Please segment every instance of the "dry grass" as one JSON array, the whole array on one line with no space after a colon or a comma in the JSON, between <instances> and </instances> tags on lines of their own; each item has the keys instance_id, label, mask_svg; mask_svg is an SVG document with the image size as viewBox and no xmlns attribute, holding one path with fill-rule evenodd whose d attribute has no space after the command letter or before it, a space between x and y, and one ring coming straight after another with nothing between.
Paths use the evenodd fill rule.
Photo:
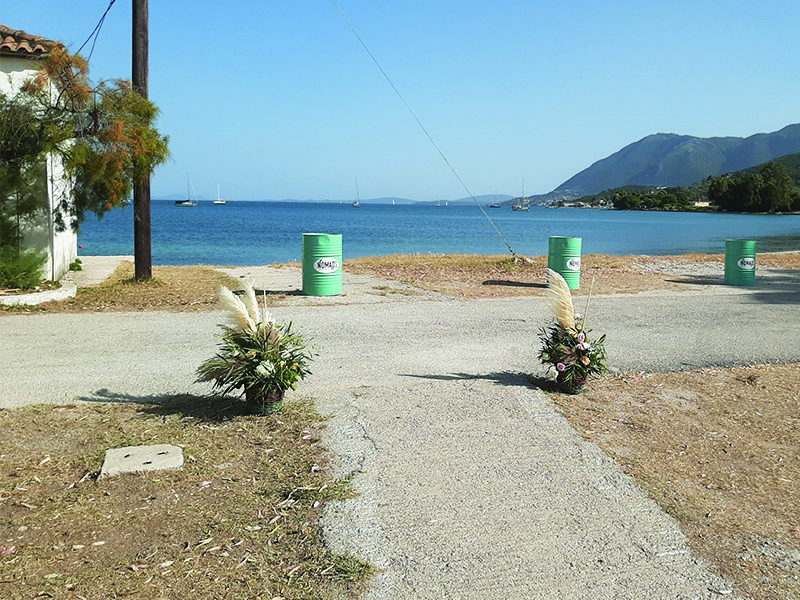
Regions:
<instances>
[{"instance_id":1,"label":"dry grass","mask_svg":"<svg viewBox=\"0 0 800 600\"><path fill-rule=\"evenodd\" d=\"M660 374L636 373L605 377L593 383L582 396L551 395L559 408L583 437L597 443L616 460L667 512L679 520L694 552L708 559L717 569L736 583L737 591L746 593L756 600L783 600L800 597L800 409L800 365L792 364Z\"/></svg>"},{"instance_id":2,"label":"dry grass","mask_svg":"<svg viewBox=\"0 0 800 600\"><path fill-rule=\"evenodd\" d=\"M134 280L134 263L125 260L110 278L96 286L79 288L75 298L45 303L30 307L0 307L2 312L59 312L168 310L179 311L207 310L215 308L220 285L239 285L236 280L209 267L201 266L153 266L153 279L142 282Z\"/></svg>"},{"instance_id":3,"label":"dry grass","mask_svg":"<svg viewBox=\"0 0 800 600\"><path fill-rule=\"evenodd\" d=\"M369 275L402 282L423 289L466 299L518 296L545 295L547 258L543 256L515 260L509 255L393 255L345 260L345 270L352 273ZM670 269L675 265L689 265L699 263L714 263L719 265L720 276L724 270L724 255L689 254L678 256L630 256L582 255L581 287L587 289L594 279L593 294L635 293L653 290L685 291L694 288L694 282L690 279L676 277ZM758 266L800 270L800 252L758 254Z\"/></svg>"},{"instance_id":4,"label":"dry grass","mask_svg":"<svg viewBox=\"0 0 800 600\"><path fill-rule=\"evenodd\" d=\"M4 432L0 463L0 598L245 598L328 599L350 597L360 589L372 570L358 561L333 554L323 545L317 520L322 502L349 494L348 484L331 482L319 438L319 418L308 404L288 402L283 414L271 417L249 416L241 411L244 402L181 396L150 405L125 401L73 406L42 406L0 411L0 426ZM97 479L106 448L167 443L183 446L186 463L181 471L162 471Z\"/></svg>"}]
</instances>

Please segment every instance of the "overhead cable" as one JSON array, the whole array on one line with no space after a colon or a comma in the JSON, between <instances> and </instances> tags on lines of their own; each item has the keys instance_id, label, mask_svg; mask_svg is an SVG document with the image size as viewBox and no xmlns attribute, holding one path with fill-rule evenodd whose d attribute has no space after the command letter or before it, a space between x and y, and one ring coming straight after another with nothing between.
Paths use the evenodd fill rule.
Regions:
<instances>
[{"instance_id":1,"label":"overhead cable","mask_svg":"<svg viewBox=\"0 0 800 600\"><path fill-rule=\"evenodd\" d=\"M99 33L104 23L106 17L114 4L116 0L110 0L110 3L92 32L87 39L81 46L76 53L80 53L90 40L93 40L90 52L86 60L89 62L93 54Z\"/></svg>"},{"instance_id":2,"label":"overhead cable","mask_svg":"<svg viewBox=\"0 0 800 600\"><path fill-rule=\"evenodd\" d=\"M358 33L353 25L339 6L336 0L331 0L336 8L364 49L416 122L442 159L467 193L469 197L473 200L495 230L507 247L513 257L517 256L513 249L494 223L488 214L474 196L433 138L410 106L406 101L401 93Z\"/></svg>"}]
</instances>

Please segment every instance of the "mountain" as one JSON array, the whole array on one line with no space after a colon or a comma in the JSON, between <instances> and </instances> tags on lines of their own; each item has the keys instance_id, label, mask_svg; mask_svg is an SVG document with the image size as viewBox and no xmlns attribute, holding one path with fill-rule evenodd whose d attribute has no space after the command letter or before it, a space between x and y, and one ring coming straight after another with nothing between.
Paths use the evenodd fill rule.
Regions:
<instances>
[{"instance_id":1,"label":"mountain","mask_svg":"<svg viewBox=\"0 0 800 600\"><path fill-rule=\"evenodd\" d=\"M644 185L669 187L690 185L710 176L716 176L752 167L789 154L800 152L800 124L794 124L772 133L755 134L746 138L732 137L720 137L704 138L682 135L661 133L650 135L591 165L562 184L548 196L556 195L562 198L574 198L628 185Z\"/></svg>"}]
</instances>

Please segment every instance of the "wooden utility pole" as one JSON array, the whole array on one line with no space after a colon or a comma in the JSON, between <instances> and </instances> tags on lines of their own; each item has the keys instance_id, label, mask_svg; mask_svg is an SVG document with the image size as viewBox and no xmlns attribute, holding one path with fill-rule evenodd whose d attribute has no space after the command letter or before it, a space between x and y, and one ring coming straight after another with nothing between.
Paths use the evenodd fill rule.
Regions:
<instances>
[{"instance_id":1,"label":"wooden utility pole","mask_svg":"<svg viewBox=\"0 0 800 600\"><path fill-rule=\"evenodd\" d=\"M151 209L150 178L149 173L139 181L135 181L133 187L135 280L152 280L151 227ZM148 53L149 40L148 25L148 0L132 0L132 88L147 100L148 96L149 60Z\"/></svg>"}]
</instances>

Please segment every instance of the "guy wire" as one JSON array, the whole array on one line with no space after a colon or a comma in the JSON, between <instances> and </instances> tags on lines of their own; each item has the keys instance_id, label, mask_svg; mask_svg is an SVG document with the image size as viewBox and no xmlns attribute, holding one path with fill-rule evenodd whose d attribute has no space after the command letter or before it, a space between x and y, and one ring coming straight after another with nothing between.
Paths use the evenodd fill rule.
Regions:
<instances>
[{"instance_id":1,"label":"guy wire","mask_svg":"<svg viewBox=\"0 0 800 600\"><path fill-rule=\"evenodd\" d=\"M339 6L336 0L332 0L334 5L364 49L380 71L383 76L399 98L444 162L470 197L475 203L484 215L515 258L517 255L490 217L472 193L423 124L393 82L356 30L350 21Z\"/></svg>"}]
</instances>

